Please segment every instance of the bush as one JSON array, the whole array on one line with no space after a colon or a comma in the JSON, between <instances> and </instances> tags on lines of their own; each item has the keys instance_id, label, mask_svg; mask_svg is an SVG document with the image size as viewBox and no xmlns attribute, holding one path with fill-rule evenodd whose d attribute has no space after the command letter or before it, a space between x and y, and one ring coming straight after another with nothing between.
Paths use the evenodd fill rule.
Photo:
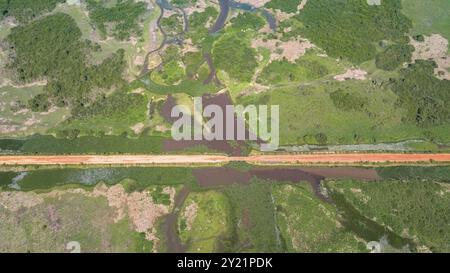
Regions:
<instances>
[{"instance_id":1,"label":"bush","mask_svg":"<svg viewBox=\"0 0 450 273\"><path fill-rule=\"evenodd\" d=\"M347 91L340 89L339 90L332 92L330 95L331 100L332 100L335 107L341 110L348 111L359 111L363 110L368 102L366 98L363 97L358 94L351 93Z\"/></svg>"},{"instance_id":2,"label":"bush","mask_svg":"<svg viewBox=\"0 0 450 273\"><path fill-rule=\"evenodd\" d=\"M265 7L272 9L278 9L284 12L289 13L296 13L298 9L298 7L302 0L271 0L270 2L266 3Z\"/></svg>"},{"instance_id":3,"label":"bush","mask_svg":"<svg viewBox=\"0 0 450 273\"><path fill-rule=\"evenodd\" d=\"M300 14L292 18L302 21L303 26L297 27L297 31L317 45L327 51L328 55L339 58L344 58L358 64L373 59L376 53L376 49L375 44L382 40L401 41L412 26L411 21L401 13L401 1L397 0L383 1L383 5L377 6L369 6L365 0L348 0L344 1L328 0L318 0L316 1L309 1Z\"/></svg>"},{"instance_id":4,"label":"bush","mask_svg":"<svg viewBox=\"0 0 450 273\"><path fill-rule=\"evenodd\" d=\"M411 61L412 53L414 51L414 47L408 44L396 44L389 46L381 53L377 54L376 59L376 67L388 71L392 71L399 67L403 63Z\"/></svg>"},{"instance_id":5,"label":"bush","mask_svg":"<svg viewBox=\"0 0 450 273\"><path fill-rule=\"evenodd\" d=\"M215 45L213 51L213 60L217 68L227 72L229 76L239 81L250 82L257 66L256 53L254 49L248 46L246 41L236 35L228 35L221 38Z\"/></svg>"},{"instance_id":6,"label":"bush","mask_svg":"<svg viewBox=\"0 0 450 273\"><path fill-rule=\"evenodd\" d=\"M263 18L262 18L257 14L255 13L245 12L240 14L232 19L231 18L232 27L239 31L252 30L257 31L261 29L265 24L265 22Z\"/></svg>"},{"instance_id":7,"label":"bush","mask_svg":"<svg viewBox=\"0 0 450 273\"><path fill-rule=\"evenodd\" d=\"M13 28L10 34L6 39L14 53L8 68L14 72L16 80L21 83L25 83L46 78L48 82L44 89L46 95L40 95L29 102L30 108L34 111L46 111L52 102L58 106L83 106L93 101L91 93L94 88L110 89L123 83L122 76L124 65L124 50L119 50L100 65L87 66L87 56L90 46L85 42L81 41L81 33L75 21L68 14L57 13L26 25ZM46 97L51 102L45 102Z\"/></svg>"},{"instance_id":8,"label":"bush","mask_svg":"<svg viewBox=\"0 0 450 273\"><path fill-rule=\"evenodd\" d=\"M140 36L142 31L138 24L138 20L146 11L147 4L143 2L135 2L132 0L120 1L112 7L104 7L102 3L94 0L88 0L87 3L90 18L95 25L102 33L113 36L121 40L126 40L132 35Z\"/></svg>"},{"instance_id":9,"label":"bush","mask_svg":"<svg viewBox=\"0 0 450 273\"><path fill-rule=\"evenodd\" d=\"M394 81L393 89L397 94L401 103L408 111L408 119L414 122L418 125L424 127L435 125L447 124L450 120L450 81L446 80L440 80L434 76L434 71L436 64L432 61L417 60L415 64L411 64L408 68L402 69L400 79Z\"/></svg>"},{"instance_id":10,"label":"bush","mask_svg":"<svg viewBox=\"0 0 450 273\"><path fill-rule=\"evenodd\" d=\"M50 12L55 8L57 4L66 2L63 0L4 0L0 0L0 21L6 17L11 16L21 23L25 23L31 20L36 18L42 14L46 12Z\"/></svg>"}]
</instances>

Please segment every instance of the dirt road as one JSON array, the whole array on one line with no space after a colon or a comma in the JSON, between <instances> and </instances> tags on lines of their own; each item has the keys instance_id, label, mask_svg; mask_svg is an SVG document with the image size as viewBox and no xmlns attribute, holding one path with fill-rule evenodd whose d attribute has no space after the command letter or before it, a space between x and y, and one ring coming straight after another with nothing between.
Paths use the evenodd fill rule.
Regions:
<instances>
[{"instance_id":1,"label":"dirt road","mask_svg":"<svg viewBox=\"0 0 450 273\"><path fill-rule=\"evenodd\" d=\"M375 163L395 163L410 164L433 161L443 163L450 163L450 154L390 154L386 153L374 154L328 154L322 153L320 154L290 155L261 155L245 157L233 157L209 155L124 155L99 156L95 155L61 156L0 156L0 165L6 165L10 166L17 165L107 165L111 164L116 165L187 165L216 164L240 161L257 164L302 164L306 165L323 164L352 164Z\"/></svg>"}]
</instances>

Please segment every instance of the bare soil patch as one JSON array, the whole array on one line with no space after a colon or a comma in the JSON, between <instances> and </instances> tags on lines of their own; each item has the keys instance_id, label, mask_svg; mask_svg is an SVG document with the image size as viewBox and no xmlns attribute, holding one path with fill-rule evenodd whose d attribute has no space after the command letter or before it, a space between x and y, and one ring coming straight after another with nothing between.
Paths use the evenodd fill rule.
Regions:
<instances>
[{"instance_id":1,"label":"bare soil patch","mask_svg":"<svg viewBox=\"0 0 450 273\"><path fill-rule=\"evenodd\" d=\"M345 73L338 75L334 76L334 79L338 81L343 81L355 79L353 80L365 80L366 78L367 72L363 70L359 69L348 69Z\"/></svg>"},{"instance_id":2,"label":"bare soil patch","mask_svg":"<svg viewBox=\"0 0 450 273\"><path fill-rule=\"evenodd\" d=\"M412 61L414 62L419 59L428 60L434 60L438 67L435 69L435 73L438 78L450 80L450 73L448 69L450 68L450 58L448 55L448 50L449 42L445 38L438 34L433 34L430 36L425 36L423 42L417 41L411 38L410 41L411 45L413 45L415 49L412 56Z\"/></svg>"},{"instance_id":3,"label":"bare soil patch","mask_svg":"<svg viewBox=\"0 0 450 273\"><path fill-rule=\"evenodd\" d=\"M273 39L269 40L257 39L252 41L252 47L256 48L261 47L269 49L271 52L271 58L270 56L271 61L276 60L281 60L285 59L292 63L305 54L307 49L314 48L314 44L305 39L292 40L285 42L278 40Z\"/></svg>"}]
</instances>

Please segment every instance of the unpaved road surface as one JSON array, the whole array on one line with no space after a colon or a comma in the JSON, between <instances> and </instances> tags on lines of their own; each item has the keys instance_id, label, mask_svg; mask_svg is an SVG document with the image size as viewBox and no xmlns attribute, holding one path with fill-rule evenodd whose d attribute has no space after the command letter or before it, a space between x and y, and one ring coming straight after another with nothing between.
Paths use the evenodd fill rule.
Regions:
<instances>
[{"instance_id":1,"label":"unpaved road surface","mask_svg":"<svg viewBox=\"0 0 450 273\"><path fill-rule=\"evenodd\" d=\"M375 163L410 164L428 162L450 163L450 154L390 154L386 153L372 154L324 154L284 155L261 155L245 157L235 157L208 155L112 155L108 156L92 155L83 155L71 156L67 155L49 156L0 156L0 165L10 166L17 165L122 165L186 165L217 164L240 161L257 164L303 164L307 165L320 164L354 164Z\"/></svg>"}]
</instances>

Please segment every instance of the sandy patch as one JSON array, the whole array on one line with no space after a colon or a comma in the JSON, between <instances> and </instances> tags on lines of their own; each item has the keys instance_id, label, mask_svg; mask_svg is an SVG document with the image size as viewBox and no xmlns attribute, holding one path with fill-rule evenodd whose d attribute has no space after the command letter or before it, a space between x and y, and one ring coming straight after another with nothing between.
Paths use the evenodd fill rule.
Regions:
<instances>
[{"instance_id":1,"label":"sandy patch","mask_svg":"<svg viewBox=\"0 0 450 273\"><path fill-rule=\"evenodd\" d=\"M1 87L10 86L18 89L23 88L27 88L37 86L43 86L47 85L47 80L41 80L24 84L16 84L11 81L8 79L4 79L4 80L0 86Z\"/></svg>"},{"instance_id":2,"label":"sandy patch","mask_svg":"<svg viewBox=\"0 0 450 273\"><path fill-rule=\"evenodd\" d=\"M59 108L55 106L53 106L46 112L42 112L38 114L45 116L46 115L48 115L57 111Z\"/></svg>"},{"instance_id":3,"label":"sandy patch","mask_svg":"<svg viewBox=\"0 0 450 273\"><path fill-rule=\"evenodd\" d=\"M169 10L165 9L164 11L163 18L168 18L172 16L173 15L179 14L178 15L180 14L174 10Z\"/></svg>"},{"instance_id":4,"label":"sandy patch","mask_svg":"<svg viewBox=\"0 0 450 273\"><path fill-rule=\"evenodd\" d=\"M381 4L382 0L367 0L368 5L373 6L378 6L382 4L382 2Z\"/></svg>"},{"instance_id":5,"label":"sandy patch","mask_svg":"<svg viewBox=\"0 0 450 273\"><path fill-rule=\"evenodd\" d=\"M243 90L239 95L242 96L246 96L256 94L260 94L266 92L270 90L270 88L269 86L265 86L257 83L252 83L250 87Z\"/></svg>"},{"instance_id":6,"label":"sandy patch","mask_svg":"<svg viewBox=\"0 0 450 273\"><path fill-rule=\"evenodd\" d=\"M127 193L122 185L118 184L108 188L105 184L100 184L94 188L92 195L96 197L101 196L106 197L110 206L115 208L117 215L114 221L118 222L128 214L134 225L137 232L144 232L146 235L146 239L156 242L159 239L155 236L156 231L154 226L158 218L169 213L170 206L166 206L161 204L154 204L151 198L150 193L146 191L142 192L137 192Z\"/></svg>"},{"instance_id":7,"label":"sandy patch","mask_svg":"<svg viewBox=\"0 0 450 273\"><path fill-rule=\"evenodd\" d=\"M133 62L134 65L137 66L143 66L145 63L145 56L141 55L137 55Z\"/></svg>"},{"instance_id":8,"label":"sandy patch","mask_svg":"<svg viewBox=\"0 0 450 273\"><path fill-rule=\"evenodd\" d=\"M131 127L130 128L135 134L139 134L143 132L141 131L143 131L145 127L144 123L140 122L142 123L138 123Z\"/></svg>"},{"instance_id":9,"label":"sandy patch","mask_svg":"<svg viewBox=\"0 0 450 273\"><path fill-rule=\"evenodd\" d=\"M191 38L187 39L186 38L183 42L182 49L182 53L185 54L191 52L198 52L199 50L193 43Z\"/></svg>"},{"instance_id":10,"label":"sandy patch","mask_svg":"<svg viewBox=\"0 0 450 273\"><path fill-rule=\"evenodd\" d=\"M18 191L8 192L0 192L0 206L12 212L16 212L23 208L31 208L44 202L45 198L51 198L60 199L67 194L81 194L90 197L104 197L107 199L109 206L115 209L116 215L114 220L116 223L128 216L133 224L136 232L141 232L146 234L146 239L158 244L158 239L156 236L155 224L158 218L169 213L172 205L168 206L160 204L153 203L150 193L148 191L127 193L121 184L119 184L109 187L104 184L98 184L92 192L81 189L55 190L49 193L39 194L32 192L22 192ZM47 215L51 228L56 231L61 227L59 218L55 206L47 206ZM176 192L175 188L171 187L166 187L163 192L170 195L171 204L173 204Z\"/></svg>"},{"instance_id":11,"label":"sandy patch","mask_svg":"<svg viewBox=\"0 0 450 273\"><path fill-rule=\"evenodd\" d=\"M35 118L33 114L33 116L31 118L27 119L24 123L25 126L29 127L34 125L40 123L40 120Z\"/></svg>"},{"instance_id":12,"label":"sandy patch","mask_svg":"<svg viewBox=\"0 0 450 273\"><path fill-rule=\"evenodd\" d=\"M197 203L193 202L191 204L186 207L183 215L186 220L186 230L190 231L197 215L198 207Z\"/></svg>"},{"instance_id":13,"label":"sandy patch","mask_svg":"<svg viewBox=\"0 0 450 273\"><path fill-rule=\"evenodd\" d=\"M205 0L198 0L196 4L192 6L185 8L184 7L184 12L185 10L187 16L189 16L194 13L197 12L201 13L204 12L208 5L207 4Z\"/></svg>"},{"instance_id":14,"label":"sandy patch","mask_svg":"<svg viewBox=\"0 0 450 273\"><path fill-rule=\"evenodd\" d=\"M417 41L411 38L410 41L411 45L414 46L415 50L412 56L412 61L414 62L419 59L427 60L431 60L435 61L438 67L435 69L435 73L438 78L450 80L450 73L448 70L450 67L450 58L447 53L448 51L449 42L445 38L438 34L433 34L430 36L425 36L423 42Z\"/></svg>"},{"instance_id":15,"label":"sandy patch","mask_svg":"<svg viewBox=\"0 0 450 273\"><path fill-rule=\"evenodd\" d=\"M297 59L305 54L307 49L314 48L314 44L305 39L295 40L291 40L286 42L282 42L278 40L268 40L264 41L263 39L257 39L252 41L252 47L256 48L261 47L268 48L271 52L271 61L276 60L281 60L285 59L292 63L296 61Z\"/></svg>"},{"instance_id":16,"label":"sandy patch","mask_svg":"<svg viewBox=\"0 0 450 273\"><path fill-rule=\"evenodd\" d=\"M165 132L170 131L170 129L164 125L158 125L154 127L155 131L161 132Z\"/></svg>"},{"instance_id":17,"label":"sandy patch","mask_svg":"<svg viewBox=\"0 0 450 273\"><path fill-rule=\"evenodd\" d=\"M299 4L298 9L298 10L302 10L305 6L307 4L308 0L301 0L303 1Z\"/></svg>"},{"instance_id":18,"label":"sandy patch","mask_svg":"<svg viewBox=\"0 0 450 273\"><path fill-rule=\"evenodd\" d=\"M334 76L334 79L338 81L344 81L353 79L358 80L365 80L366 78L367 72L363 70L359 69L348 69L345 73L338 75Z\"/></svg>"},{"instance_id":19,"label":"sandy patch","mask_svg":"<svg viewBox=\"0 0 450 273\"><path fill-rule=\"evenodd\" d=\"M141 87L133 90L132 91L131 93L136 94L143 94L145 93L145 89Z\"/></svg>"},{"instance_id":20,"label":"sandy patch","mask_svg":"<svg viewBox=\"0 0 450 273\"><path fill-rule=\"evenodd\" d=\"M287 20L296 15L294 14L296 13L287 13L277 9L276 11L275 9L275 17L277 22L279 23L283 21Z\"/></svg>"},{"instance_id":21,"label":"sandy patch","mask_svg":"<svg viewBox=\"0 0 450 273\"><path fill-rule=\"evenodd\" d=\"M31 111L30 110L25 108L23 109L22 109L18 111L14 112L13 116L14 115L22 115L27 114Z\"/></svg>"},{"instance_id":22,"label":"sandy patch","mask_svg":"<svg viewBox=\"0 0 450 273\"><path fill-rule=\"evenodd\" d=\"M0 192L0 206L4 207L10 211L15 212L22 208L31 208L42 203L43 203L44 199L36 193L32 192L17 192Z\"/></svg>"}]
</instances>

